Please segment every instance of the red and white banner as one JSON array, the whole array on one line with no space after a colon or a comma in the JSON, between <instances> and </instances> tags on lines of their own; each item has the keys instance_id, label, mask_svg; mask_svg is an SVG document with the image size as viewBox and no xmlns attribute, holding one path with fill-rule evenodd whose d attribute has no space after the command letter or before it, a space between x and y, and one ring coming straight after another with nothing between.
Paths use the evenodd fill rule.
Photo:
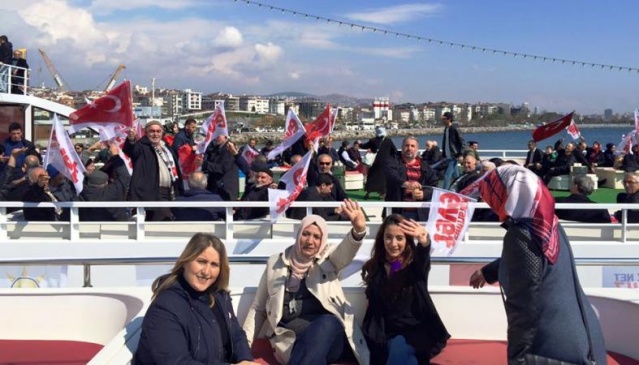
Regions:
<instances>
[{"instance_id":1,"label":"red and white banner","mask_svg":"<svg viewBox=\"0 0 639 365\"><path fill-rule=\"evenodd\" d=\"M228 130L227 121L223 104L219 104L215 109L214 113L204 121L201 128L201 132L205 137L204 141L203 141L197 145L197 154L204 154L210 143L212 141L220 135L228 136Z\"/></svg>"},{"instance_id":2,"label":"red and white banner","mask_svg":"<svg viewBox=\"0 0 639 365\"><path fill-rule=\"evenodd\" d=\"M334 123L333 115L331 111L331 107L330 104L327 104L325 110L311 123L307 123L305 127L308 139L314 141L327 135L331 132L333 128L332 124Z\"/></svg>"},{"instance_id":3,"label":"red and white banner","mask_svg":"<svg viewBox=\"0 0 639 365\"><path fill-rule=\"evenodd\" d=\"M426 225L431 241L431 252L437 252L444 253L450 257L463 239L468 227L474 211L474 203L476 200L460 194L454 193L450 191L437 188L433 188L433 193L428 221Z\"/></svg>"},{"instance_id":4,"label":"red and white banner","mask_svg":"<svg viewBox=\"0 0 639 365\"><path fill-rule=\"evenodd\" d=\"M536 142L543 140L552 136L558 133L563 130L571 123L574 111L567 115L557 120L539 127L533 131L532 136L533 140Z\"/></svg>"},{"instance_id":5,"label":"red and white banner","mask_svg":"<svg viewBox=\"0 0 639 365\"><path fill-rule=\"evenodd\" d=\"M251 165L254 160L260 153L249 145L248 144L243 148L242 152L241 157L245 160L248 165Z\"/></svg>"},{"instance_id":6,"label":"red and white banner","mask_svg":"<svg viewBox=\"0 0 639 365\"><path fill-rule=\"evenodd\" d=\"M93 128L97 130L102 126L113 124L120 124L130 128L133 124L134 116L132 106L132 98L131 94L130 81L127 80L98 99L69 115L70 126L68 131L72 134L84 128Z\"/></svg>"},{"instance_id":7,"label":"red and white banner","mask_svg":"<svg viewBox=\"0 0 639 365\"><path fill-rule=\"evenodd\" d=\"M81 159L78 155L70 138L61 122L56 114L54 114L53 124L46 154L44 160L43 166L51 165L56 168L59 172L69 179L74 185L77 193L80 194L83 188L84 175L86 171Z\"/></svg>"},{"instance_id":8,"label":"red and white banner","mask_svg":"<svg viewBox=\"0 0 639 365\"><path fill-rule=\"evenodd\" d=\"M639 109L635 109L634 113L635 125L635 131L638 135L639 133Z\"/></svg>"},{"instance_id":9,"label":"red and white banner","mask_svg":"<svg viewBox=\"0 0 639 365\"><path fill-rule=\"evenodd\" d=\"M623 134L620 142L617 147L617 151L620 153L632 153L631 149L632 145L637 143L636 138L636 131L631 131L626 134Z\"/></svg>"},{"instance_id":10,"label":"red and white banner","mask_svg":"<svg viewBox=\"0 0 639 365\"><path fill-rule=\"evenodd\" d=\"M580 131L577 126L573 119L570 124L567 128L567 133L571 136L573 140L576 140L582 138Z\"/></svg>"},{"instance_id":11,"label":"red and white banner","mask_svg":"<svg viewBox=\"0 0 639 365\"><path fill-rule=\"evenodd\" d=\"M275 159L279 155L292 146L299 138L303 137L306 131L304 126L295 113L292 109L289 109L286 120L285 127L286 132L283 140L280 145L271 150L267 156L269 160Z\"/></svg>"},{"instance_id":12,"label":"red and white banner","mask_svg":"<svg viewBox=\"0 0 639 365\"><path fill-rule=\"evenodd\" d=\"M305 187L307 180L307 174L313 152L309 151L301 160L292 167L281 177L280 181L286 183L286 190L272 189L268 189L271 222L275 223L280 215L288 209L292 202L294 202Z\"/></svg>"},{"instance_id":13,"label":"red and white banner","mask_svg":"<svg viewBox=\"0 0 639 365\"><path fill-rule=\"evenodd\" d=\"M193 149L189 143L186 143L178 148L178 162L183 180L188 180L189 175L196 171L197 171L201 168L196 165L196 159L198 155ZM184 184L185 188L188 187L188 184Z\"/></svg>"}]
</instances>

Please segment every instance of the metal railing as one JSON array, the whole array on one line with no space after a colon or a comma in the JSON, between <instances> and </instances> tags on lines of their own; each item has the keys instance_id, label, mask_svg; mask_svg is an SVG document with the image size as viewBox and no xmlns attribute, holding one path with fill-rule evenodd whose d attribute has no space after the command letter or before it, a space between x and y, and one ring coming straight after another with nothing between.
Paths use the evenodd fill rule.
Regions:
<instances>
[{"instance_id":1,"label":"metal railing","mask_svg":"<svg viewBox=\"0 0 639 365\"><path fill-rule=\"evenodd\" d=\"M12 86L18 86L20 91L19 94L26 95L29 81L29 69L8 64L0 64L0 93L12 93ZM22 71L24 76L17 76L13 74L17 71Z\"/></svg>"},{"instance_id":2,"label":"metal railing","mask_svg":"<svg viewBox=\"0 0 639 365\"><path fill-rule=\"evenodd\" d=\"M124 202L76 202L40 203L0 202L0 243L13 240L9 236L9 226L34 226L41 225L68 226L67 235L55 239L64 240L80 240L80 225L85 224L126 224L135 226L134 240L143 242L146 238L146 224L155 223L145 221L145 210L149 208L224 208L226 213L225 221L214 221L209 223L224 225L227 240L234 240L234 229L236 224L271 224L266 218L254 220L239 221L233 220L233 210L237 208L250 208L269 207L269 202L247 202L243 201L223 202L185 202L181 201L143 202L126 201ZM590 228L595 227L610 227L621 230L621 242L628 242L628 232L633 228L639 227L639 224L628 223L628 210L638 209L636 204L595 203L591 204L571 203L556 204L556 209L578 209L582 210L603 209L615 211L620 210L622 220L618 223L605 223L599 224L571 222L565 226ZM41 222L30 222L22 220L12 220L7 213L7 208L51 208L56 207L69 208L70 216L69 221ZM131 220L122 222L81 222L79 208L113 208L130 208L134 213ZM430 207L431 203L414 202L382 202L362 201L358 203L366 211L375 208L382 208L390 215L392 208L425 208ZM290 206L306 208L307 214L311 214L314 207L333 208L340 206L341 202L295 202ZM471 222L471 227L494 226L499 226L499 222ZM381 216L369 217L371 224L381 224ZM276 223L291 222L297 222L286 218L282 215ZM485 203L475 203L475 208L489 208ZM349 222L330 222L336 225L347 225Z\"/></svg>"}]
</instances>

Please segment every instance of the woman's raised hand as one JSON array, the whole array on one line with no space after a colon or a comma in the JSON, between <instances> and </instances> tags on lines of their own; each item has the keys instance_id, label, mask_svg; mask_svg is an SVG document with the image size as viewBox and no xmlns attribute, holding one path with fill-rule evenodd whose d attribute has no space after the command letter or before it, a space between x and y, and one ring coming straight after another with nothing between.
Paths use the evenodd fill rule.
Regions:
<instances>
[{"instance_id":1,"label":"woman's raised hand","mask_svg":"<svg viewBox=\"0 0 639 365\"><path fill-rule=\"evenodd\" d=\"M366 221L365 216L358 203L354 201L349 199L345 199L343 204L341 207L341 213L345 216L350 220L352 225L355 232L364 232L366 229Z\"/></svg>"},{"instance_id":2,"label":"woman's raised hand","mask_svg":"<svg viewBox=\"0 0 639 365\"><path fill-rule=\"evenodd\" d=\"M409 235L414 237L420 245L424 246L428 246L430 243L428 233L424 226L412 219L405 219L399 223L399 226L406 235Z\"/></svg>"}]
</instances>

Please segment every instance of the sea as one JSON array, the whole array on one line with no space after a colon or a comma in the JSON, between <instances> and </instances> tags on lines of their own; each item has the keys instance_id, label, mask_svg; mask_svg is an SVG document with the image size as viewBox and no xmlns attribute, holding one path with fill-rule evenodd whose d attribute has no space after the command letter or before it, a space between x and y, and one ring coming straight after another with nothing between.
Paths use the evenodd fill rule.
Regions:
<instances>
[{"instance_id":1,"label":"sea","mask_svg":"<svg viewBox=\"0 0 639 365\"><path fill-rule=\"evenodd\" d=\"M476 141L479 145L479 150L527 150L527 143L532 137L532 130L525 131L514 131L494 132L472 133L463 134L465 141ZM617 146L621 141L622 135L630 132L632 127L627 126L623 127L615 127L581 128L580 131L582 136L589 145L596 141L600 143L604 150L607 143L613 143ZM536 145L543 150L548 145L553 146L558 139L563 139L565 143L573 141L572 137L566 132L562 132L545 140L539 141ZM441 133L430 135L422 135L416 136L419 141L419 147L423 150L426 140L432 140L437 141L441 149L442 137ZM392 137L395 144L400 149L404 137ZM333 145L335 148L339 148L339 142L335 141Z\"/></svg>"}]
</instances>

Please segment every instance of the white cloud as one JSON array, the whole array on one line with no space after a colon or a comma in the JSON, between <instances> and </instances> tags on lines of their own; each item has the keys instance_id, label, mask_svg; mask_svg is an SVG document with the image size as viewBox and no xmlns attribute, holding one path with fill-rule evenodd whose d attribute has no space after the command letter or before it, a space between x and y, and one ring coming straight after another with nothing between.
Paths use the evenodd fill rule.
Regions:
<instances>
[{"instance_id":1,"label":"white cloud","mask_svg":"<svg viewBox=\"0 0 639 365\"><path fill-rule=\"evenodd\" d=\"M135 9L153 7L172 10L182 9L192 7L203 3L202 1L194 0L128 0L124 1L104 0L93 0L89 9L93 12L101 14L110 13L114 11L118 11Z\"/></svg>"},{"instance_id":2,"label":"white cloud","mask_svg":"<svg viewBox=\"0 0 639 365\"><path fill-rule=\"evenodd\" d=\"M282 48L270 42L266 44L256 44L255 49L258 62L273 62L277 60L281 56L282 52Z\"/></svg>"},{"instance_id":3,"label":"white cloud","mask_svg":"<svg viewBox=\"0 0 639 365\"><path fill-rule=\"evenodd\" d=\"M240 47L243 43L243 37L241 32L235 27L230 26L226 26L220 31L214 40L213 44L218 47L222 47L235 48Z\"/></svg>"},{"instance_id":4,"label":"white cloud","mask_svg":"<svg viewBox=\"0 0 639 365\"><path fill-rule=\"evenodd\" d=\"M289 73L289 77L294 80L296 80L300 79L301 75L301 73L297 71L293 71Z\"/></svg>"},{"instance_id":5,"label":"white cloud","mask_svg":"<svg viewBox=\"0 0 639 365\"><path fill-rule=\"evenodd\" d=\"M373 9L366 11L346 14L346 17L354 21L360 21L381 24L393 24L403 22L407 22L437 14L442 12L444 7L440 4L404 4L383 8Z\"/></svg>"}]
</instances>

